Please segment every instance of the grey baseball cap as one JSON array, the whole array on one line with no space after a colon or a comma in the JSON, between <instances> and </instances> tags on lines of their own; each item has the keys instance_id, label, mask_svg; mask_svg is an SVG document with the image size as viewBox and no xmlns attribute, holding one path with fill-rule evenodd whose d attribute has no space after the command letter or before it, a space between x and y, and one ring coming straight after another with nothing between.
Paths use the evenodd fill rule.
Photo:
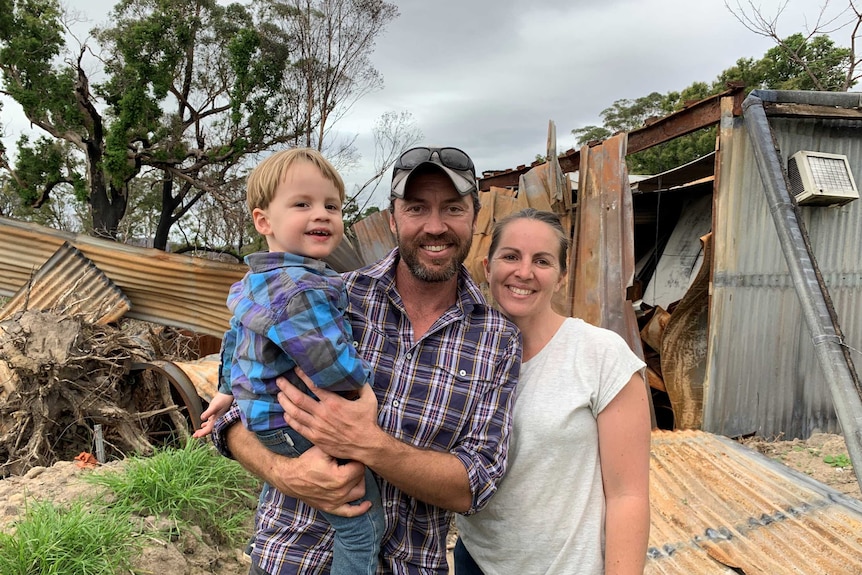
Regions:
<instances>
[{"instance_id":1,"label":"grey baseball cap","mask_svg":"<svg viewBox=\"0 0 862 575\"><path fill-rule=\"evenodd\" d=\"M444 172L450 179L459 193L463 196L470 194L478 195L478 189L473 162L467 154L458 148L450 147L414 147L402 153L394 165L390 197L403 199L406 186L411 176L417 168L425 166L432 166Z\"/></svg>"}]
</instances>

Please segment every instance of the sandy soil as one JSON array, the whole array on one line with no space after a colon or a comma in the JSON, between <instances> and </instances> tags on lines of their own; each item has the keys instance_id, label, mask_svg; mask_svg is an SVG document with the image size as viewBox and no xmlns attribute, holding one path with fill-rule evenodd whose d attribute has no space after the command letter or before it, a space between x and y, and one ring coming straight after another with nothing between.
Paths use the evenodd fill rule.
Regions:
<instances>
[{"instance_id":1,"label":"sandy soil","mask_svg":"<svg viewBox=\"0 0 862 575\"><path fill-rule=\"evenodd\" d=\"M233 575L247 572L248 564L244 560L239 549L221 548L210 544L208 537L198 531L179 538L147 537L144 552L135 564L141 573L169 573L173 575ZM848 454L843 438L837 435L816 434L807 440L771 441L760 439L744 440L746 445L799 471L843 493L862 500L862 493L851 468L836 467L824 461L824 457ZM0 529L9 530L14 521L23 510L28 499L48 498L60 504L91 492L92 486L81 481L81 474L93 472L79 468L74 462L60 462L49 468L34 468L27 475L0 480Z\"/></svg>"}]
</instances>

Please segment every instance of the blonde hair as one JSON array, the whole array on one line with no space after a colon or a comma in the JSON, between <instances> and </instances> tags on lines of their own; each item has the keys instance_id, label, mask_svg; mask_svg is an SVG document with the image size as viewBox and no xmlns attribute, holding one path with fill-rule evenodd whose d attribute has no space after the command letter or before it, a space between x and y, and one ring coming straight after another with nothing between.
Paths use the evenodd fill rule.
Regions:
<instances>
[{"instance_id":1,"label":"blonde hair","mask_svg":"<svg viewBox=\"0 0 862 575\"><path fill-rule=\"evenodd\" d=\"M325 178L333 183L338 190L341 202L345 202L345 186L343 180L333 165L317 150L310 148L292 148L274 153L265 159L252 170L247 179L247 203L250 214L255 208L266 209L273 198L278 185L286 176L291 167L298 162L308 162L317 167Z\"/></svg>"}]
</instances>

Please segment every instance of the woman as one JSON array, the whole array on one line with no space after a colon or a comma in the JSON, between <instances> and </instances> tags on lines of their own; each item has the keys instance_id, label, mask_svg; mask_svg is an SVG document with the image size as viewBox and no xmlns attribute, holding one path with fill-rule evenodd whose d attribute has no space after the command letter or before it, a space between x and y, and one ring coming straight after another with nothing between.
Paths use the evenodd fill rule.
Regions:
<instances>
[{"instance_id":1,"label":"woman","mask_svg":"<svg viewBox=\"0 0 862 575\"><path fill-rule=\"evenodd\" d=\"M490 504L473 516L457 516L460 538L455 549L455 575L492 574L643 574L649 530L648 488L650 424L645 385L639 371L645 366L618 334L554 312L551 306L552 295L563 286L566 269L567 238L556 214L527 209L507 217L496 225L484 267L493 298L505 314L520 328L523 338L523 358L506 474Z\"/></svg>"}]
</instances>

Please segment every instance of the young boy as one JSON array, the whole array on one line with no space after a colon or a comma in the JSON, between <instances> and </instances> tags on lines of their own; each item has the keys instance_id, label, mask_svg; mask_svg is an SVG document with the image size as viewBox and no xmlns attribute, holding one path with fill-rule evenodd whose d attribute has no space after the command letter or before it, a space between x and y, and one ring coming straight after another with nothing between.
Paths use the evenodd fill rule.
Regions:
<instances>
[{"instance_id":1,"label":"young boy","mask_svg":"<svg viewBox=\"0 0 862 575\"><path fill-rule=\"evenodd\" d=\"M228 409L234 397L240 409L243 424L274 452L296 458L313 444L285 424L275 379L282 374L307 393L312 394L292 370L299 366L317 386L354 398L361 387L371 383L371 370L354 349L351 326L342 316L347 303L341 276L320 260L331 254L343 237L342 205L345 197L344 183L334 167L315 149L295 148L270 155L248 175L247 202L256 230L266 238L269 251L252 254L244 258L250 269L243 279L232 286L226 303L234 315L223 342L219 392L201 417L206 421L196 436L208 435L214 421ZM384 520L378 485L367 468L365 500L372 500L372 508L354 519L323 513L335 532L331 574L375 574ZM267 485L260 497L266 497Z\"/></svg>"}]
</instances>

